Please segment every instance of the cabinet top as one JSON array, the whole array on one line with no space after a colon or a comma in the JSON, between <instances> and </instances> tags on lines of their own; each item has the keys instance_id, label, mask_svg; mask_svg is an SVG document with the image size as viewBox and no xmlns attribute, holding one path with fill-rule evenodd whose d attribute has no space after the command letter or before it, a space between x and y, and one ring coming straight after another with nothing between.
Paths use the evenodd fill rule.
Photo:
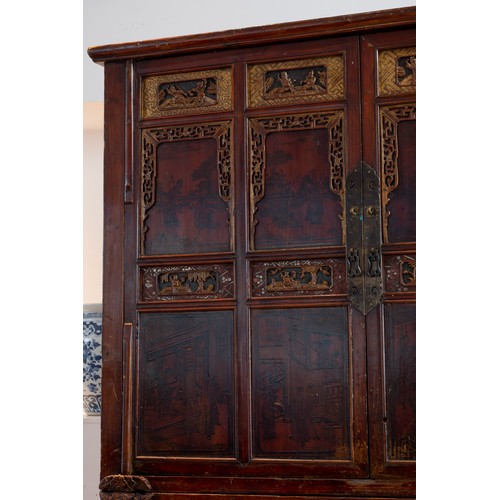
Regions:
<instances>
[{"instance_id":1,"label":"cabinet top","mask_svg":"<svg viewBox=\"0 0 500 500\"><path fill-rule=\"evenodd\" d=\"M395 28L415 26L416 22L416 7L404 7L406 8L393 9L310 20L291 22L216 32L134 42L97 46L88 48L88 54L94 62L103 63L114 60L127 59L149 58L175 54L185 54L223 49L239 48L285 41L313 39L327 36L358 33Z\"/></svg>"}]
</instances>

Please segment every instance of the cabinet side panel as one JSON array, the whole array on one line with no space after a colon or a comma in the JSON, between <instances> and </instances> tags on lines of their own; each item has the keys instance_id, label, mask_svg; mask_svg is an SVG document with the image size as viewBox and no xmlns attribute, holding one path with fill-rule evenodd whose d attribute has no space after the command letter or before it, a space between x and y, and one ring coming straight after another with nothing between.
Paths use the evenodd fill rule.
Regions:
<instances>
[{"instance_id":1,"label":"cabinet side panel","mask_svg":"<svg viewBox=\"0 0 500 500\"><path fill-rule=\"evenodd\" d=\"M113 62L105 64L105 97L106 101L104 123L105 144L104 159L104 239L103 279L102 392L103 408L101 426L101 477L121 472L122 430L122 358L123 294L123 245L124 223L123 197L125 153L125 139L127 72L125 63Z\"/></svg>"}]
</instances>

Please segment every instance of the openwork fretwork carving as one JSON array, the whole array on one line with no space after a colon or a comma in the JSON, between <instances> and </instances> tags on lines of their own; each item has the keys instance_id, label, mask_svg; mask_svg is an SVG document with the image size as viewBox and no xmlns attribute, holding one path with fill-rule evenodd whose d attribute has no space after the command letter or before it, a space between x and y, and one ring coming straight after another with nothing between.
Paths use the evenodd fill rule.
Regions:
<instances>
[{"instance_id":1,"label":"openwork fretwork carving","mask_svg":"<svg viewBox=\"0 0 500 500\"><path fill-rule=\"evenodd\" d=\"M382 96L391 95L410 94L416 92L416 47L388 50L383 50L378 52L378 95Z\"/></svg>"},{"instance_id":2,"label":"openwork fretwork carving","mask_svg":"<svg viewBox=\"0 0 500 500\"><path fill-rule=\"evenodd\" d=\"M337 100L344 98L344 63L343 56L338 56L251 65L248 69L248 104L249 108L274 105L295 104L309 102Z\"/></svg>"},{"instance_id":3,"label":"openwork fretwork carving","mask_svg":"<svg viewBox=\"0 0 500 500\"><path fill-rule=\"evenodd\" d=\"M386 292L414 292L416 285L416 260L414 256L404 255L398 255L394 256L389 256L384 258L384 287Z\"/></svg>"},{"instance_id":4,"label":"openwork fretwork carving","mask_svg":"<svg viewBox=\"0 0 500 500\"><path fill-rule=\"evenodd\" d=\"M253 119L249 120L249 134L250 146L249 150L250 160L250 249L255 250L255 231L258 220L255 216L258 202L265 196L265 178L266 160L265 141L267 133L291 130L300 130L322 128L327 128L329 135L330 190L339 196L339 201L342 207L341 216L344 221L343 195L344 191L344 111L335 111L327 114L315 113L291 115L277 117ZM345 241L345 228L343 224L343 238Z\"/></svg>"},{"instance_id":5,"label":"openwork fretwork carving","mask_svg":"<svg viewBox=\"0 0 500 500\"><path fill-rule=\"evenodd\" d=\"M297 295L323 295L340 294L345 286L345 276L344 263L340 260L330 259L304 260L256 263L252 263L252 294L255 297Z\"/></svg>"},{"instance_id":6,"label":"openwork fretwork carving","mask_svg":"<svg viewBox=\"0 0 500 500\"><path fill-rule=\"evenodd\" d=\"M228 204L228 221L230 232L232 233L232 220L233 216L231 207L232 201L232 121L221 122L196 125L186 125L147 129L142 132L142 156L141 207L140 219L141 225L141 254L144 254L145 236L148 229L146 222L148 215L148 211L155 203L155 188L157 172L157 162L156 155L158 143L212 138L217 141L217 152L218 186L220 198ZM230 234L230 242L233 239Z\"/></svg>"},{"instance_id":7,"label":"openwork fretwork carving","mask_svg":"<svg viewBox=\"0 0 500 500\"><path fill-rule=\"evenodd\" d=\"M416 104L407 104L405 105L386 106L380 108L380 124L381 146L382 182L382 203L383 235L385 243L389 241L388 234L388 219L391 213L388 209L388 205L390 201L390 193L396 189L399 181L398 168L398 142L397 131L399 122L403 120L416 120Z\"/></svg>"},{"instance_id":8,"label":"openwork fretwork carving","mask_svg":"<svg viewBox=\"0 0 500 500\"><path fill-rule=\"evenodd\" d=\"M213 70L147 77L143 79L142 94L142 118L148 118L220 111L227 111L232 109L232 71L230 67L225 69Z\"/></svg>"},{"instance_id":9,"label":"openwork fretwork carving","mask_svg":"<svg viewBox=\"0 0 500 500\"><path fill-rule=\"evenodd\" d=\"M141 268L141 300L147 302L160 302L176 300L205 300L234 297L234 285L233 268L229 265L211 265L207 266L197 265L190 266L179 266L145 267Z\"/></svg>"}]
</instances>

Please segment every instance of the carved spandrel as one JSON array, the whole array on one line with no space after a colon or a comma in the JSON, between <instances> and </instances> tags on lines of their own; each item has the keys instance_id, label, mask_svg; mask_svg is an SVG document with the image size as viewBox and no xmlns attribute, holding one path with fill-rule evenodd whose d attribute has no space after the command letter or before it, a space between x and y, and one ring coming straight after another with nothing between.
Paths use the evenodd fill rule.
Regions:
<instances>
[{"instance_id":1,"label":"carved spandrel","mask_svg":"<svg viewBox=\"0 0 500 500\"><path fill-rule=\"evenodd\" d=\"M259 263L252 263L252 297L299 295L331 295L344 293L345 287L345 280L344 263L340 260L328 259L305 260Z\"/></svg>"},{"instance_id":2,"label":"carved spandrel","mask_svg":"<svg viewBox=\"0 0 500 500\"><path fill-rule=\"evenodd\" d=\"M416 104L385 106L380 108L380 150L382 170L382 190L381 194L382 208L383 240L387 243L390 241L389 234L389 218L391 214L390 207L390 193L397 189L400 175L399 170L399 155L400 157L398 138L398 124L403 121L408 120L416 120Z\"/></svg>"},{"instance_id":3,"label":"carved spandrel","mask_svg":"<svg viewBox=\"0 0 500 500\"><path fill-rule=\"evenodd\" d=\"M344 111L335 111L327 114L318 113L290 115L278 117L253 119L249 120L249 135L250 191L250 249L256 250L255 236L256 232L256 227L259 221L256 215L258 208L258 203L264 198L266 191L266 165L267 161L266 142L267 136L274 132L281 132L322 129L326 129L328 134L329 190L337 195L340 208L339 216L342 221L342 241L345 241L344 210L343 204L344 182L344 132L343 128L344 118Z\"/></svg>"},{"instance_id":4,"label":"carved spandrel","mask_svg":"<svg viewBox=\"0 0 500 500\"><path fill-rule=\"evenodd\" d=\"M320 102L344 99L344 60L342 55L325 57L251 65L248 68L248 107L250 108L274 105L297 104L308 102Z\"/></svg>"},{"instance_id":5,"label":"carved spandrel","mask_svg":"<svg viewBox=\"0 0 500 500\"><path fill-rule=\"evenodd\" d=\"M186 115L220 111L228 111L232 109L232 72L231 68L146 77L142 80L142 118L154 118L164 116Z\"/></svg>"},{"instance_id":6,"label":"carved spandrel","mask_svg":"<svg viewBox=\"0 0 500 500\"><path fill-rule=\"evenodd\" d=\"M404 48L378 51L378 94L382 96L408 94L416 93L416 47L410 47Z\"/></svg>"},{"instance_id":7,"label":"carved spandrel","mask_svg":"<svg viewBox=\"0 0 500 500\"><path fill-rule=\"evenodd\" d=\"M233 215L232 204L232 122L228 121L194 125L186 125L147 129L142 132L142 167L140 229L141 255L146 253L146 240L148 229L147 221L149 212L157 201L158 158L158 148L165 143L179 143L177 142L211 139L215 140L216 155L214 159L216 173L206 171L207 167L203 163L199 168L205 177L211 174L216 175L216 179L219 198L227 204L227 225L228 229L227 250L232 248ZM183 207L182 203L176 203L174 209L179 210ZM198 217L207 214L206 210L196 212ZM194 191L191 195L195 201L200 199ZM175 195L180 195L179 191L172 188ZM187 209L191 206L191 202L187 200ZM172 193L166 199L171 201ZM183 183L179 180L179 190ZM205 229L209 227L199 222ZM202 185L202 181L198 180L198 184ZM193 176L200 174L193 172ZM183 251L175 252L174 253L184 253ZM169 253L166 251L158 253Z\"/></svg>"},{"instance_id":8,"label":"carved spandrel","mask_svg":"<svg viewBox=\"0 0 500 500\"><path fill-rule=\"evenodd\" d=\"M234 273L231 265L214 265L206 266L194 265L186 266L141 267L141 300L147 302L160 302L180 300L209 300L234 297Z\"/></svg>"}]
</instances>

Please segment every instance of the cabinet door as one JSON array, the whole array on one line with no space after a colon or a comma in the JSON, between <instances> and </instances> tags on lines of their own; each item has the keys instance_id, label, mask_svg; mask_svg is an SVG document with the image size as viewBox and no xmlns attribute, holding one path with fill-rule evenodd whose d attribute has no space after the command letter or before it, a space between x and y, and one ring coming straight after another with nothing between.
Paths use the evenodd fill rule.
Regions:
<instances>
[{"instance_id":1,"label":"cabinet door","mask_svg":"<svg viewBox=\"0 0 500 500\"><path fill-rule=\"evenodd\" d=\"M415 31L362 36L362 87L365 95L373 95L374 99L365 99L363 108L364 160L374 166L380 176L382 241L382 267L383 293L381 303L367 318L367 327L371 464L371 477L414 475L416 454L416 415L415 411L416 361L416 254L415 187L416 165L415 145L416 137L416 56Z\"/></svg>"}]
</instances>

